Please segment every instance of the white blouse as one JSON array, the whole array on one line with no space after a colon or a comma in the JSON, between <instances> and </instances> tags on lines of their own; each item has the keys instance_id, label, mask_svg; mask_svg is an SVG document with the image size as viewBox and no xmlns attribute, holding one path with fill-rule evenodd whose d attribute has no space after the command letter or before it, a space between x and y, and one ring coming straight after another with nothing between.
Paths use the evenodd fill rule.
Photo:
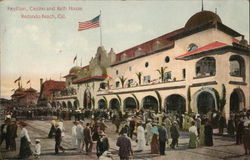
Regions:
<instances>
[{"instance_id":1,"label":"white blouse","mask_svg":"<svg viewBox=\"0 0 250 160\"><path fill-rule=\"evenodd\" d=\"M27 138L28 142L31 142L30 138L28 134L28 132L26 128L22 128L20 135L21 138L25 136Z\"/></svg>"}]
</instances>

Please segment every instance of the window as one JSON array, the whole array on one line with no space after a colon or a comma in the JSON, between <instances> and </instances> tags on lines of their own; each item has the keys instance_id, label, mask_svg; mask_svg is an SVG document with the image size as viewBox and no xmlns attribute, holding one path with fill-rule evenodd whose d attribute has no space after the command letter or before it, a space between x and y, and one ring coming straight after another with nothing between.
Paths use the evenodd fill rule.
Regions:
<instances>
[{"instance_id":1,"label":"window","mask_svg":"<svg viewBox=\"0 0 250 160\"><path fill-rule=\"evenodd\" d=\"M166 56L165 58L165 62L168 63L169 63L170 59L169 56Z\"/></svg>"},{"instance_id":2,"label":"window","mask_svg":"<svg viewBox=\"0 0 250 160\"><path fill-rule=\"evenodd\" d=\"M103 82L101 83L100 84L100 89L106 89L107 85L108 84Z\"/></svg>"},{"instance_id":3,"label":"window","mask_svg":"<svg viewBox=\"0 0 250 160\"><path fill-rule=\"evenodd\" d=\"M132 71L132 67L130 65L129 70L130 71Z\"/></svg>"},{"instance_id":4,"label":"window","mask_svg":"<svg viewBox=\"0 0 250 160\"><path fill-rule=\"evenodd\" d=\"M144 76L143 80L144 82L144 84L150 83L150 76L148 75L149 76Z\"/></svg>"},{"instance_id":5,"label":"window","mask_svg":"<svg viewBox=\"0 0 250 160\"><path fill-rule=\"evenodd\" d=\"M198 46L197 45L192 43L193 44L190 44L187 50L189 52L194 50L198 48Z\"/></svg>"},{"instance_id":6,"label":"window","mask_svg":"<svg viewBox=\"0 0 250 160\"><path fill-rule=\"evenodd\" d=\"M233 76L244 77L245 75L245 64L244 60L241 56L235 55L234 55L230 57L230 75Z\"/></svg>"},{"instance_id":7,"label":"window","mask_svg":"<svg viewBox=\"0 0 250 160\"><path fill-rule=\"evenodd\" d=\"M128 87L132 87L133 85L133 79L129 79L128 82Z\"/></svg>"},{"instance_id":8,"label":"window","mask_svg":"<svg viewBox=\"0 0 250 160\"><path fill-rule=\"evenodd\" d=\"M117 69L116 71L116 75L120 74L119 73Z\"/></svg>"},{"instance_id":9,"label":"window","mask_svg":"<svg viewBox=\"0 0 250 160\"><path fill-rule=\"evenodd\" d=\"M118 80L116 83L116 88L120 87L120 82Z\"/></svg>"},{"instance_id":10,"label":"window","mask_svg":"<svg viewBox=\"0 0 250 160\"><path fill-rule=\"evenodd\" d=\"M182 74L184 80L186 77L186 70L184 69L182 69Z\"/></svg>"},{"instance_id":11,"label":"window","mask_svg":"<svg viewBox=\"0 0 250 160\"><path fill-rule=\"evenodd\" d=\"M147 61L145 64L146 69L149 65L149 63Z\"/></svg>"},{"instance_id":12,"label":"window","mask_svg":"<svg viewBox=\"0 0 250 160\"><path fill-rule=\"evenodd\" d=\"M196 76L199 77L214 76L216 72L216 66L215 59L212 57L206 57L200 60L196 63Z\"/></svg>"},{"instance_id":13,"label":"window","mask_svg":"<svg viewBox=\"0 0 250 160\"><path fill-rule=\"evenodd\" d=\"M171 79L172 77L171 72L165 72L164 75L164 79L167 80Z\"/></svg>"}]
</instances>

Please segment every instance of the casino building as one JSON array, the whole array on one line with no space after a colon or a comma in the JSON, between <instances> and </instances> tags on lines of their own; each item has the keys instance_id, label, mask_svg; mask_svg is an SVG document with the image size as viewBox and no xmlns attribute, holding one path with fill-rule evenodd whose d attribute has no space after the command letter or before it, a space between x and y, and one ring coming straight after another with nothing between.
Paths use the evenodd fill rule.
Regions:
<instances>
[{"instance_id":1,"label":"casino building","mask_svg":"<svg viewBox=\"0 0 250 160\"><path fill-rule=\"evenodd\" d=\"M250 110L250 47L245 39L243 35L225 25L217 14L210 11L202 11L193 15L182 28L176 30L128 49L117 54L111 49L108 53L103 46L98 48L94 58L90 60L89 65L82 67L76 66L69 70L69 74L65 76L66 80L66 88L71 88L75 89L76 93L72 98L74 98L75 105L71 105L74 109L81 108L95 109L100 108L120 109L122 111L141 108L155 110L156 112L167 111L173 111L181 113L186 112L206 113L210 110L215 110L220 111L229 117L230 112L235 112L245 108ZM53 102L61 106L67 107L68 102L72 102L71 97L64 96L58 93Z\"/></svg>"}]
</instances>

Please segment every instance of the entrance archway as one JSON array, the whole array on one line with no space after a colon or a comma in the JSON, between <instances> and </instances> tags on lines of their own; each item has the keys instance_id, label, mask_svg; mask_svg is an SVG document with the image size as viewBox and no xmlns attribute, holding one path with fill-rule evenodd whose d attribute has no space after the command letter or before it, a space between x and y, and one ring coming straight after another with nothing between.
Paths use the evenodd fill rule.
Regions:
<instances>
[{"instance_id":1,"label":"entrance archway","mask_svg":"<svg viewBox=\"0 0 250 160\"><path fill-rule=\"evenodd\" d=\"M124 109L127 110L128 108L128 110L132 109L136 109L137 108L135 99L131 97L129 97L125 99L124 102Z\"/></svg>"},{"instance_id":2,"label":"entrance archway","mask_svg":"<svg viewBox=\"0 0 250 160\"><path fill-rule=\"evenodd\" d=\"M103 109L106 108L107 105L104 99L100 99L98 102L98 107L99 109Z\"/></svg>"},{"instance_id":3,"label":"entrance archway","mask_svg":"<svg viewBox=\"0 0 250 160\"><path fill-rule=\"evenodd\" d=\"M180 114L183 114L186 110L186 102L184 97L180 95L176 94L173 94L169 96L165 99L165 108L167 112L176 112Z\"/></svg>"},{"instance_id":4,"label":"entrance archway","mask_svg":"<svg viewBox=\"0 0 250 160\"><path fill-rule=\"evenodd\" d=\"M72 104L69 100L67 103L68 108L71 109L73 108Z\"/></svg>"},{"instance_id":5,"label":"entrance archway","mask_svg":"<svg viewBox=\"0 0 250 160\"><path fill-rule=\"evenodd\" d=\"M215 100L212 94L208 92L204 91L200 93L197 98L197 103L198 113L202 114L206 114L209 110L214 110L215 108Z\"/></svg>"},{"instance_id":6,"label":"entrance archway","mask_svg":"<svg viewBox=\"0 0 250 160\"><path fill-rule=\"evenodd\" d=\"M63 100L62 105L62 107L65 108L68 106L66 104Z\"/></svg>"},{"instance_id":7,"label":"entrance archway","mask_svg":"<svg viewBox=\"0 0 250 160\"><path fill-rule=\"evenodd\" d=\"M230 112L233 112L234 113L239 111L244 108L245 108L245 98L244 94L242 90L238 88L239 89L233 89L235 90L231 93L230 100Z\"/></svg>"},{"instance_id":8,"label":"entrance archway","mask_svg":"<svg viewBox=\"0 0 250 160\"><path fill-rule=\"evenodd\" d=\"M118 100L119 99L114 98L110 100L110 109L115 110L119 110L120 108L120 104Z\"/></svg>"},{"instance_id":9,"label":"entrance archway","mask_svg":"<svg viewBox=\"0 0 250 160\"><path fill-rule=\"evenodd\" d=\"M79 102L80 101L76 100L74 102L74 109L77 109L79 106Z\"/></svg>"},{"instance_id":10,"label":"entrance archway","mask_svg":"<svg viewBox=\"0 0 250 160\"><path fill-rule=\"evenodd\" d=\"M158 112L158 102L156 98L152 96L147 96L143 98L143 107L144 109L155 110L153 111Z\"/></svg>"}]
</instances>

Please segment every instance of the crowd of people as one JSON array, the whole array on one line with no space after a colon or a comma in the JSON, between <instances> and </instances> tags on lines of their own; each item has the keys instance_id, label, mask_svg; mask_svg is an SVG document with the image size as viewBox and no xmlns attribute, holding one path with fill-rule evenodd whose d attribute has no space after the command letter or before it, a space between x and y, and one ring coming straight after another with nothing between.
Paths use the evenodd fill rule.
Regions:
<instances>
[{"instance_id":1,"label":"crowd of people","mask_svg":"<svg viewBox=\"0 0 250 160\"><path fill-rule=\"evenodd\" d=\"M218 127L218 135L225 135L225 128L227 128L227 135L231 136L235 136L235 140L236 144L240 144L244 143L245 153L247 154L250 147L250 110L243 110L237 113L231 114L228 123L222 113L210 111L206 114L202 115L191 113L177 114L179 113L167 113L163 112L157 114L152 111L142 111L144 110L123 113L119 111L103 110L99 110L83 115L79 114L75 114L71 132L72 149L78 150L81 153L91 154L94 146L96 149L96 155L100 160L102 156L109 157L110 155L109 148L110 148L108 136L106 134L107 126L106 121L111 121L116 127L116 132L119 136L115 145L119 148L119 155L121 160L126 160L136 152L140 152L144 151L146 146L150 146L150 150L152 154L156 154L165 155L165 151L168 144L171 149L179 148L179 139L181 136L180 131L184 131L189 132L189 139L188 148L196 148L202 146L213 146L213 141L214 129ZM15 140L17 136L17 126L16 119L14 118L7 117L1 127L1 144L5 139L6 145L6 150L16 150L16 145ZM59 151L65 152L65 149L62 145L62 141L64 140L65 130L62 117L59 121L53 120L49 123L52 125L48 134L48 138L54 138L55 142L55 154L59 154ZM31 156L32 154L30 147L31 142L26 127L27 124L23 122L18 122L21 129L20 135L21 141L19 157L23 158ZM40 140L37 139L34 145L34 156L38 158L41 153ZM132 141L136 141L137 145L135 150L132 149Z\"/></svg>"}]
</instances>

